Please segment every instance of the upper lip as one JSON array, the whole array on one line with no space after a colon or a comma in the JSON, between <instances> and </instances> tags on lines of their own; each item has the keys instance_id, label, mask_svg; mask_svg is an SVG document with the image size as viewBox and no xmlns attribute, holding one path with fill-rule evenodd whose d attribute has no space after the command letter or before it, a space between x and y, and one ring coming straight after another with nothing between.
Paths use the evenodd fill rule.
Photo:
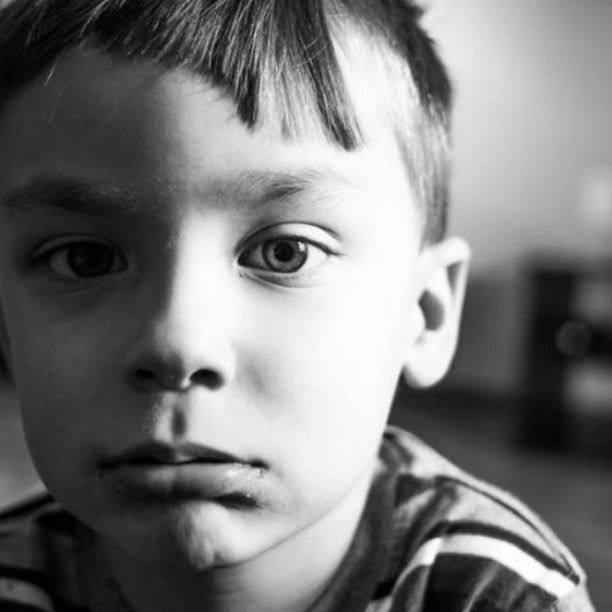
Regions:
<instances>
[{"instance_id":1,"label":"upper lip","mask_svg":"<svg viewBox=\"0 0 612 612\"><path fill-rule=\"evenodd\" d=\"M252 464L258 463L210 447L194 443L184 443L177 445L154 441L138 445L111 457L103 463L112 467L124 464L149 464L154 463L172 465L177 465L195 462Z\"/></svg>"}]
</instances>

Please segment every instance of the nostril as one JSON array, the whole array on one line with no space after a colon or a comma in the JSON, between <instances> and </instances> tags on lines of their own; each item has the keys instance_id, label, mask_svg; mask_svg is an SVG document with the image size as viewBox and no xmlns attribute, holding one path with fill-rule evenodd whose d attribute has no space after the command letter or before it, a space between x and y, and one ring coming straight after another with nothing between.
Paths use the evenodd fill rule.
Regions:
<instances>
[{"instance_id":1,"label":"nostril","mask_svg":"<svg viewBox=\"0 0 612 612\"><path fill-rule=\"evenodd\" d=\"M141 368L134 370L131 374L130 379L132 384L137 388L141 390L149 390L159 389L163 384L159 379L158 375L152 370Z\"/></svg>"},{"instance_id":2,"label":"nostril","mask_svg":"<svg viewBox=\"0 0 612 612\"><path fill-rule=\"evenodd\" d=\"M186 378L178 373L166 368L161 367L159 368L138 368L133 371L131 378L133 382L138 388L149 391L154 390L158 391L161 390L178 391L183 390L184 383L188 384Z\"/></svg>"},{"instance_id":3,"label":"nostril","mask_svg":"<svg viewBox=\"0 0 612 612\"><path fill-rule=\"evenodd\" d=\"M155 379L156 375L152 371L144 369L137 369L134 373L134 378L138 381L146 382L147 381L151 381Z\"/></svg>"},{"instance_id":4,"label":"nostril","mask_svg":"<svg viewBox=\"0 0 612 612\"><path fill-rule=\"evenodd\" d=\"M158 388L164 388L170 390L183 390L191 386L199 386L214 390L219 389L223 384L223 378L221 374L212 369L199 369L189 376L185 377L172 372L161 372L154 369L138 368L133 371L132 378L133 382L139 387L145 389Z\"/></svg>"},{"instance_id":5,"label":"nostril","mask_svg":"<svg viewBox=\"0 0 612 612\"><path fill-rule=\"evenodd\" d=\"M190 380L193 385L206 387L211 390L215 390L219 388L223 385L223 378L219 373L211 369L199 369L190 376Z\"/></svg>"}]
</instances>

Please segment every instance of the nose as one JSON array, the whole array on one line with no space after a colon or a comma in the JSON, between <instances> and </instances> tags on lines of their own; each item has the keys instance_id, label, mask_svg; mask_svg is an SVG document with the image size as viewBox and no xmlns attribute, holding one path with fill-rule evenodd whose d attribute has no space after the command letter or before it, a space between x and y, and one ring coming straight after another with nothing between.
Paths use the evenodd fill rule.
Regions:
<instances>
[{"instance_id":1,"label":"nose","mask_svg":"<svg viewBox=\"0 0 612 612\"><path fill-rule=\"evenodd\" d=\"M195 386L216 390L227 384L228 377L224 369L213 364L200 366L191 363L180 354L166 349L164 356L153 350L149 356L141 360L136 367L130 369L128 378L132 387L144 391L172 391L181 392L186 391Z\"/></svg>"},{"instance_id":2,"label":"nose","mask_svg":"<svg viewBox=\"0 0 612 612\"><path fill-rule=\"evenodd\" d=\"M135 321L131 328L136 331L131 336L124 366L125 379L133 389L150 392L168 391L183 392L193 388L200 388L212 391L220 390L232 380L235 368L234 357L228 335L228 321L231 317L231 311L217 283L211 283L210 279L181 277L173 273L171 280L158 280L133 316Z\"/></svg>"}]
</instances>

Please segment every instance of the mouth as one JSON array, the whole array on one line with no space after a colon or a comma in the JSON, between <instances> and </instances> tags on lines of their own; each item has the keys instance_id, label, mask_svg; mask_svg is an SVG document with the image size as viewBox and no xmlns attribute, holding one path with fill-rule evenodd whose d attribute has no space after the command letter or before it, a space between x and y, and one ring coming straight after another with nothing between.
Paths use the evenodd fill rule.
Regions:
<instances>
[{"instance_id":1,"label":"mouth","mask_svg":"<svg viewBox=\"0 0 612 612\"><path fill-rule=\"evenodd\" d=\"M255 459L238 456L210 447L193 443L187 443L176 445L153 441L142 444L120 453L104 461L104 465L111 467L122 465L184 465L196 463L221 464L236 464L251 465L255 467L265 467L263 462Z\"/></svg>"},{"instance_id":2,"label":"mouth","mask_svg":"<svg viewBox=\"0 0 612 612\"><path fill-rule=\"evenodd\" d=\"M122 497L143 501L171 503L192 500L213 501L232 508L252 508L262 506L266 497L264 478L269 467L260 460L235 455L209 447L196 444L173 445L157 442L150 442L135 447L111 457L100 464L100 476Z\"/></svg>"}]
</instances>

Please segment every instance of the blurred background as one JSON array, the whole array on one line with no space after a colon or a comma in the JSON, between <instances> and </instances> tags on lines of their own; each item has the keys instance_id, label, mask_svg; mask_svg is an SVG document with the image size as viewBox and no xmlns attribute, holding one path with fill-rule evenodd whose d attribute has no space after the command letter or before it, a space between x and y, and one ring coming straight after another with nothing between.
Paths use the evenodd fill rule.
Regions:
<instances>
[{"instance_id":1,"label":"blurred background","mask_svg":"<svg viewBox=\"0 0 612 612\"><path fill-rule=\"evenodd\" d=\"M401 389L391 418L435 445L463 467L514 492L544 517L574 552L589 574L592 595L598 611L612 609L612 312L612 1L598 0L422 0L429 10L425 24L438 43L454 78L456 97L452 232L466 237L473 248L472 275L467 294L460 347L450 375L434 392L417 393Z\"/></svg>"},{"instance_id":2,"label":"blurred background","mask_svg":"<svg viewBox=\"0 0 612 612\"><path fill-rule=\"evenodd\" d=\"M525 292L533 274L544 268L566 267L576 273L581 265L608 258L612 252L612 3L607 0L429 0L428 28L439 42L456 84L455 147L455 178L453 188L453 231L468 238L474 250L472 290L467 307L463 346L453 374L453 383L505 393L516 392L524 373L525 326L531 313Z\"/></svg>"},{"instance_id":3,"label":"blurred background","mask_svg":"<svg viewBox=\"0 0 612 612\"><path fill-rule=\"evenodd\" d=\"M391 419L417 433L463 467L516 493L543 516L577 555L590 577L592 595L598 610L612 610L612 380L612 22L612 0L422 0L429 10L425 24L438 42L456 83L456 100L452 232L467 237L475 253L459 351L448 379L433 392L416 393L400 388ZM15 401L8 384L0 384L0 505L13 501L38 482L27 458Z\"/></svg>"}]
</instances>

